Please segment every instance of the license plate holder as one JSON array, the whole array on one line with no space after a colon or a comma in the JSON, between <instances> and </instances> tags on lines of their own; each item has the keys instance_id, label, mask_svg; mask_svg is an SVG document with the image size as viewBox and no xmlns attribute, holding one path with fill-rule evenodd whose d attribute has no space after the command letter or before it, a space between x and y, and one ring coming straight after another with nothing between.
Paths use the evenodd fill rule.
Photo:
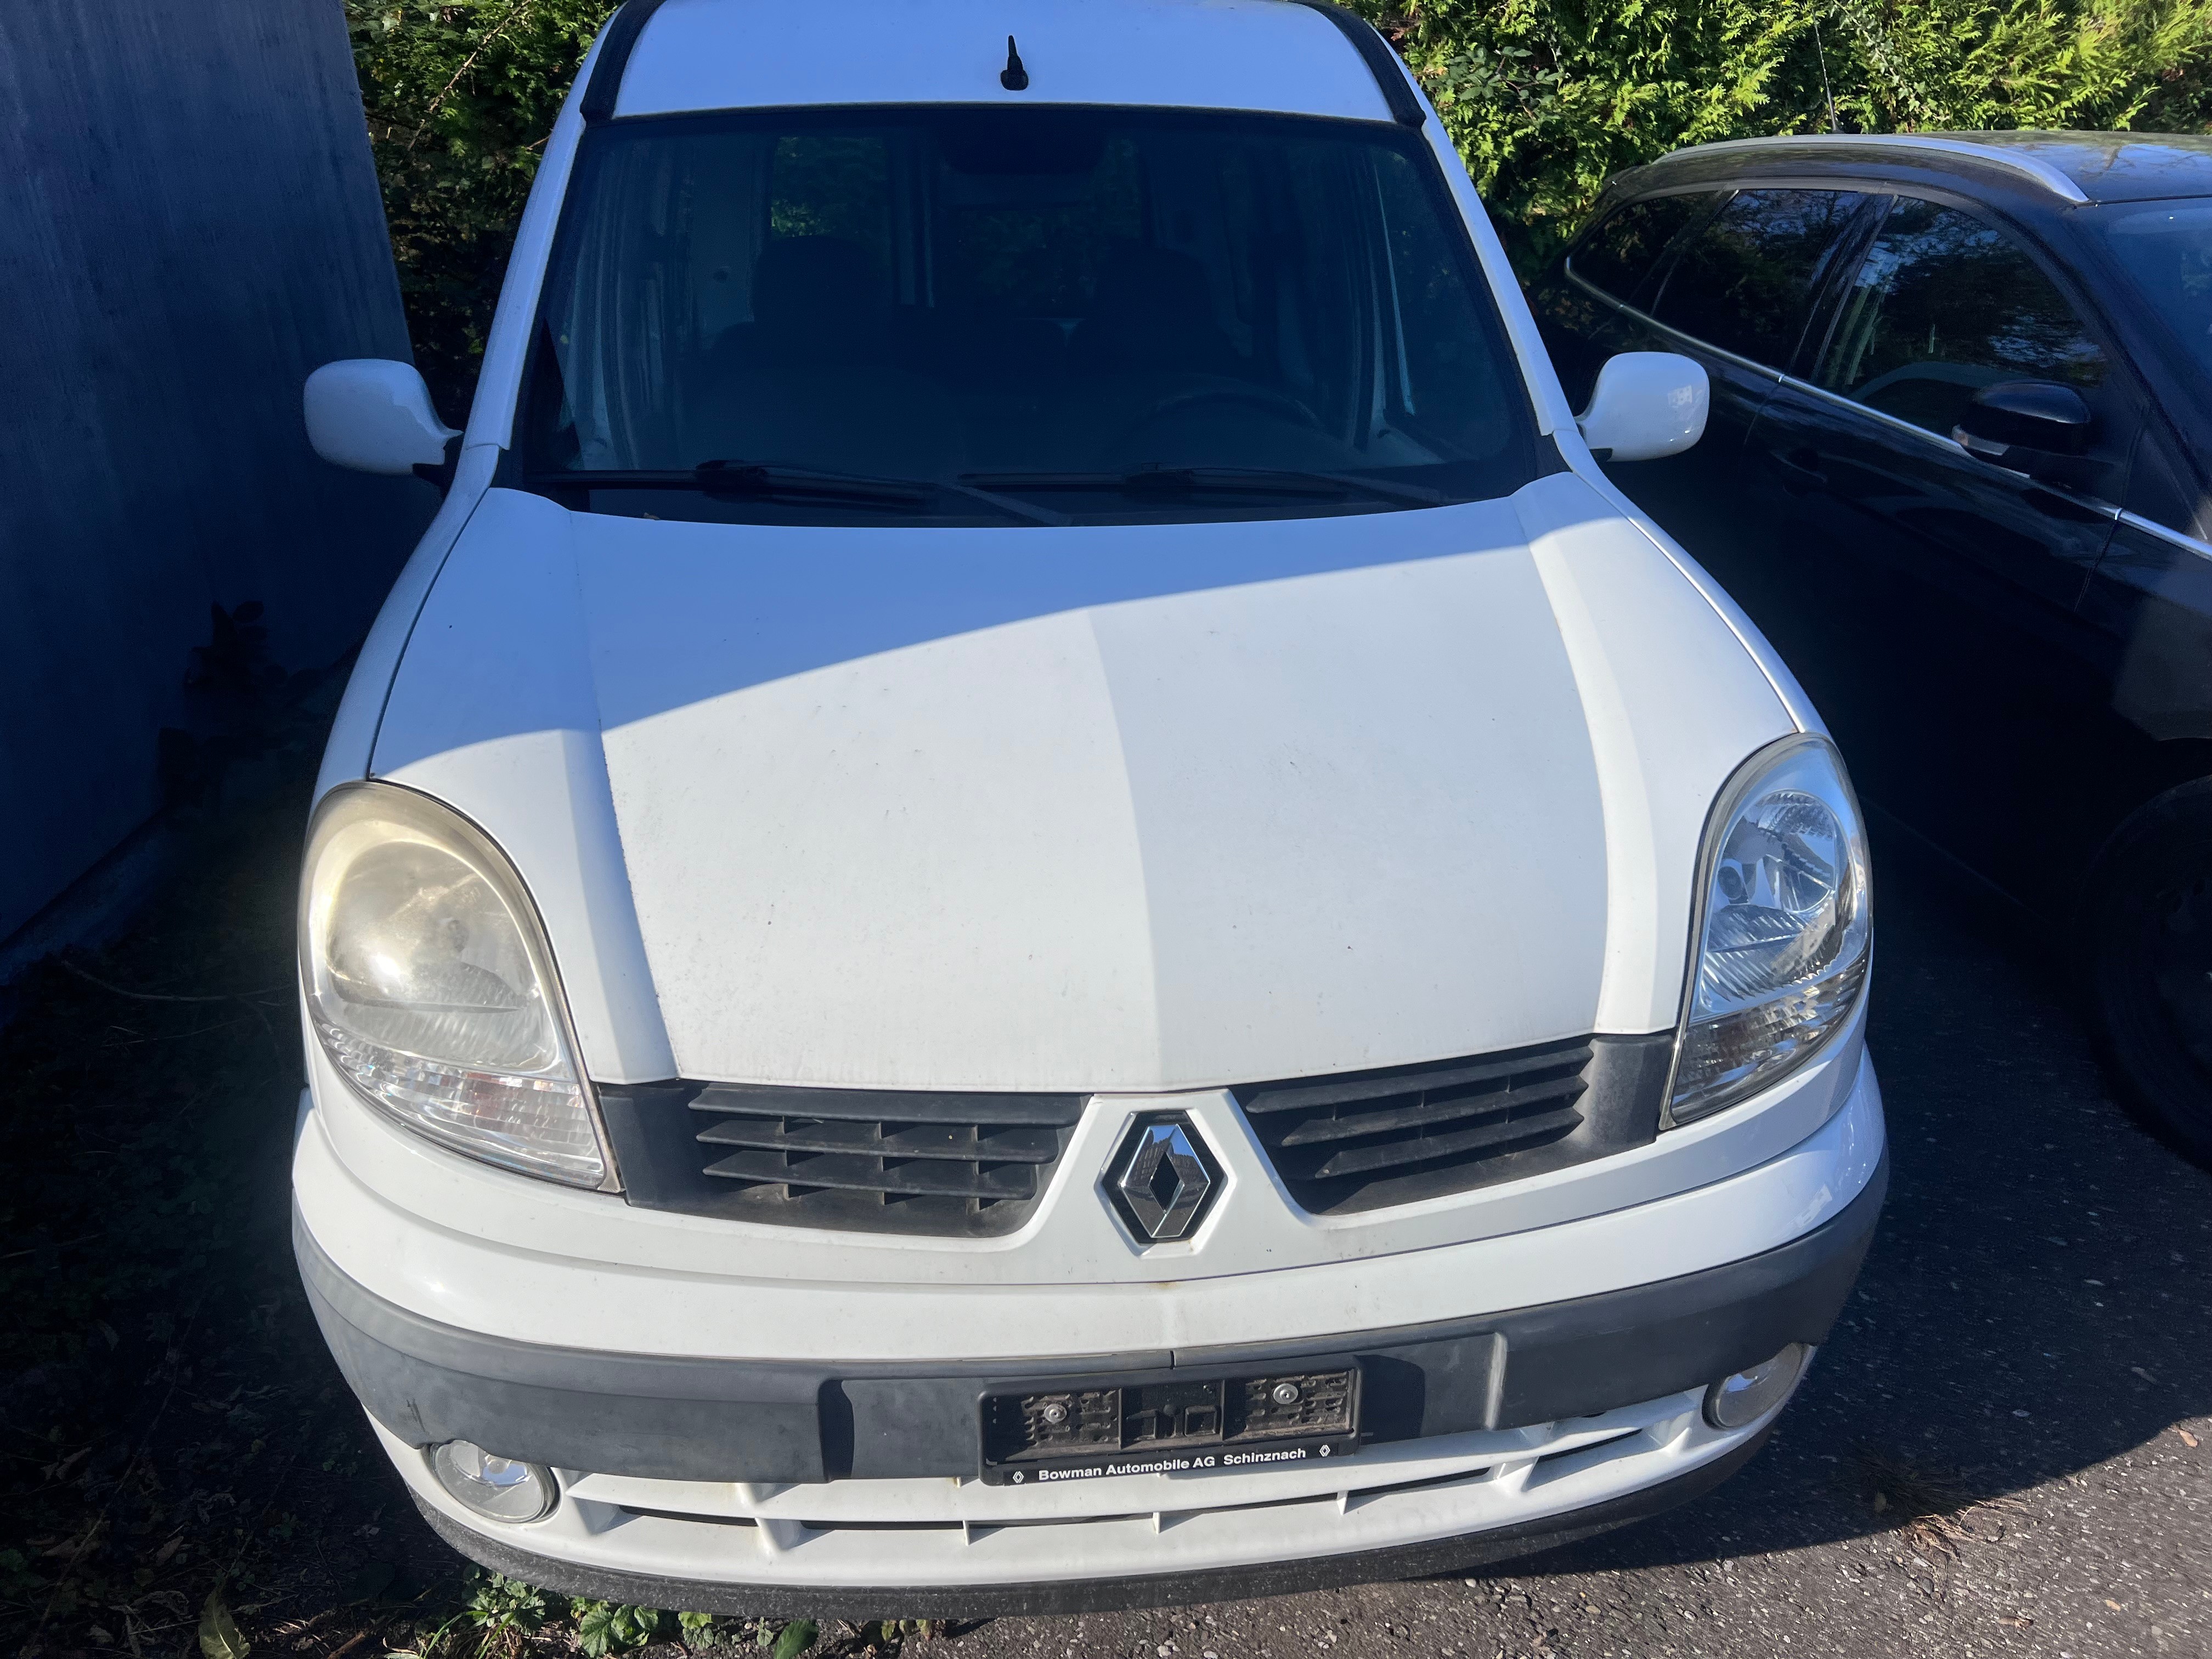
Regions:
<instances>
[{"instance_id":1,"label":"license plate holder","mask_svg":"<svg viewBox=\"0 0 2212 1659\"><path fill-rule=\"evenodd\" d=\"M1042 1484L1126 1474L1243 1471L1305 1465L1351 1455L1358 1446L1362 1366L1354 1356L1321 1356L1278 1363L993 1384L978 1397L980 1478L988 1485Z\"/></svg>"}]
</instances>

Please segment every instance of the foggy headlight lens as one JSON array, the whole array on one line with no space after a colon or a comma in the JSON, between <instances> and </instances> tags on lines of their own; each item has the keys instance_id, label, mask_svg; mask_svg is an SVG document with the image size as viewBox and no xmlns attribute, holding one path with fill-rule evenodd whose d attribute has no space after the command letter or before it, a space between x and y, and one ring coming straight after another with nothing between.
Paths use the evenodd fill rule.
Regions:
<instances>
[{"instance_id":1,"label":"foggy headlight lens","mask_svg":"<svg viewBox=\"0 0 2212 1659\"><path fill-rule=\"evenodd\" d=\"M1717 1429L1732 1430L1747 1425L1778 1406L1796 1385L1811 1351L1802 1343L1793 1343L1764 1363L1717 1382L1709 1388L1703 1405L1706 1421Z\"/></svg>"},{"instance_id":2,"label":"foggy headlight lens","mask_svg":"<svg viewBox=\"0 0 2212 1659\"><path fill-rule=\"evenodd\" d=\"M1677 1124L1719 1109L1770 1085L1807 1059L1842 1025L1863 990L1869 956L1870 911L1867 851L1856 805L1833 748L1823 738L1806 735L1771 746L1741 769L1720 799L1704 855L1700 935L1675 1073L1670 1113Z\"/></svg>"},{"instance_id":3,"label":"foggy headlight lens","mask_svg":"<svg viewBox=\"0 0 2212 1659\"><path fill-rule=\"evenodd\" d=\"M526 1173L596 1188L607 1174L599 1141L565 1032L551 963L533 910L506 859L465 819L414 792L373 784L333 793L316 815L303 883L301 945L311 1024L333 1065L367 1101L411 1129L467 1154Z\"/></svg>"},{"instance_id":4,"label":"foggy headlight lens","mask_svg":"<svg viewBox=\"0 0 2212 1659\"><path fill-rule=\"evenodd\" d=\"M533 1522L550 1513L557 1500L558 1488L551 1472L542 1466L495 1455L467 1441L450 1441L434 1447L430 1457L433 1472L446 1491L469 1509L488 1518L512 1523Z\"/></svg>"}]
</instances>

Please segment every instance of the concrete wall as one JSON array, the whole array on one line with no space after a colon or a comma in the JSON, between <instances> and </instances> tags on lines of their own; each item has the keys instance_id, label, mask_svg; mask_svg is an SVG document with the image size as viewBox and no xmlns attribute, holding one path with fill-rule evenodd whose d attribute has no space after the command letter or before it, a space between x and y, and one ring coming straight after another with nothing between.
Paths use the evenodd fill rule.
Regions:
<instances>
[{"instance_id":1,"label":"concrete wall","mask_svg":"<svg viewBox=\"0 0 2212 1659\"><path fill-rule=\"evenodd\" d=\"M331 665L357 641L435 501L427 484L339 473L311 455L301 425L300 385L309 369L334 357L410 355L339 0L13 0L0 6L0 939L3 939L155 813L162 799L162 727L206 736L252 714L248 696L185 684L211 631L210 605L264 604L269 661L290 671Z\"/></svg>"}]
</instances>

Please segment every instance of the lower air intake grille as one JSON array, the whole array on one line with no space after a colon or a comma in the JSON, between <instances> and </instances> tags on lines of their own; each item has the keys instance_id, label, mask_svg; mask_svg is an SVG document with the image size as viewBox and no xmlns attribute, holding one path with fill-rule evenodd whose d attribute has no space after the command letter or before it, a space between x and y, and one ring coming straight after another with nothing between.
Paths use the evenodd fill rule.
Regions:
<instances>
[{"instance_id":1,"label":"lower air intake grille","mask_svg":"<svg viewBox=\"0 0 2212 1659\"><path fill-rule=\"evenodd\" d=\"M1043 1192L1085 1099L1075 1095L961 1094L678 1083L634 1087L602 1086L599 1092L627 1196L636 1206L779 1224L956 1237L994 1237L1020 1226Z\"/></svg>"},{"instance_id":2,"label":"lower air intake grille","mask_svg":"<svg viewBox=\"0 0 2212 1659\"><path fill-rule=\"evenodd\" d=\"M1672 1043L1672 1033L1646 1037L1600 1036L1454 1060L1242 1086L1234 1094L1291 1199L1311 1213L1345 1213L1411 1202L1543 1172L1645 1144L1655 1136Z\"/></svg>"}]
</instances>

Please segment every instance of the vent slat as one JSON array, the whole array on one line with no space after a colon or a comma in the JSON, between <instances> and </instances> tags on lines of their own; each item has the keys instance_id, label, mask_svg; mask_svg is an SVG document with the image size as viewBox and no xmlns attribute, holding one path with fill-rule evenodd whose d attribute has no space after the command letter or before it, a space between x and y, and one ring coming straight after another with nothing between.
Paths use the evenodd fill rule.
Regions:
<instances>
[{"instance_id":1,"label":"vent slat","mask_svg":"<svg viewBox=\"0 0 2212 1659\"><path fill-rule=\"evenodd\" d=\"M1509 1057L1443 1062L1428 1067L1406 1067L1307 1080L1295 1080L1244 1086L1235 1091L1247 1115L1270 1115L1404 1095L1420 1091L1433 1091L1556 1070L1578 1073L1592 1059L1592 1048L1585 1042Z\"/></svg>"},{"instance_id":2,"label":"vent slat","mask_svg":"<svg viewBox=\"0 0 2212 1659\"><path fill-rule=\"evenodd\" d=\"M1436 1062L1242 1086L1232 1091L1251 1129L1291 1199L1312 1214L1346 1214L1459 1193L1600 1155L1623 1127L1613 1096L1593 1096L1617 1039L1592 1037Z\"/></svg>"},{"instance_id":3,"label":"vent slat","mask_svg":"<svg viewBox=\"0 0 2212 1659\"><path fill-rule=\"evenodd\" d=\"M1501 1089L1439 1100L1424 1097L1415 1104L1401 1108L1306 1120L1280 1136L1280 1145L1295 1146L1332 1143L1456 1120L1507 1112L1544 1101L1579 1097L1587 1087L1578 1072L1522 1087L1517 1082Z\"/></svg>"},{"instance_id":4,"label":"vent slat","mask_svg":"<svg viewBox=\"0 0 2212 1659\"><path fill-rule=\"evenodd\" d=\"M829 1154L792 1158L774 1152L743 1151L708 1165L704 1173L711 1177L801 1188L827 1188L896 1195L952 1197L986 1201L1022 1200L1036 1197L1035 1168L1028 1164L982 1168L927 1160L899 1163L864 1157Z\"/></svg>"},{"instance_id":5,"label":"vent slat","mask_svg":"<svg viewBox=\"0 0 2212 1659\"><path fill-rule=\"evenodd\" d=\"M1073 1095L957 1094L714 1084L708 1086L689 1102L691 1111L702 1114L880 1123L1017 1126L1059 1128L1072 1127L1080 1116L1085 1097Z\"/></svg>"},{"instance_id":6,"label":"vent slat","mask_svg":"<svg viewBox=\"0 0 2212 1659\"><path fill-rule=\"evenodd\" d=\"M1581 1115L1570 1107L1439 1135L1407 1138L1374 1146L1339 1150L1314 1171L1316 1179L1333 1179L1425 1163L1440 1158L1498 1150L1544 1139L1556 1139L1581 1125Z\"/></svg>"},{"instance_id":7,"label":"vent slat","mask_svg":"<svg viewBox=\"0 0 2212 1659\"><path fill-rule=\"evenodd\" d=\"M848 1153L977 1163L1006 1162L1048 1164L1059 1156L1060 1139L1051 1129L1026 1127L990 1128L979 1133L979 1125L916 1125L886 1131L882 1124L848 1121L794 1124L787 1121L732 1115L699 1131L695 1138L702 1145L805 1153Z\"/></svg>"}]
</instances>

